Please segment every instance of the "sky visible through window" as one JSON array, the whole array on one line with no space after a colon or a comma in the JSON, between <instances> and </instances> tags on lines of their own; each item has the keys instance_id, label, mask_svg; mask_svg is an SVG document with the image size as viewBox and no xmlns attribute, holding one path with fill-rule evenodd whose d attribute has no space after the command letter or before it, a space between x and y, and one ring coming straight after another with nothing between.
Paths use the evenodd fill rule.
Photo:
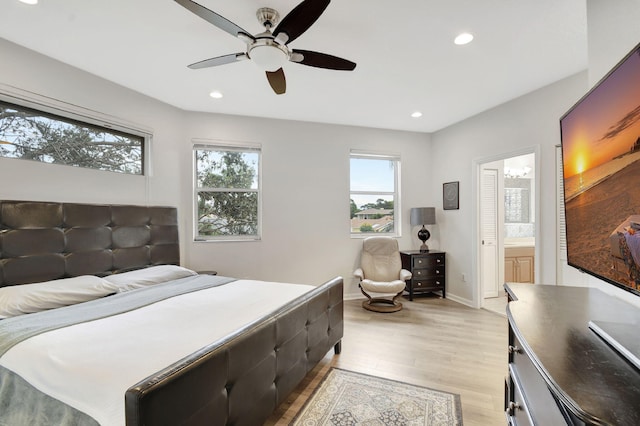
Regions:
<instances>
[{"instance_id":1,"label":"sky visible through window","mask_svg":"<svg viewBox=\"0 0 640 426\"><path fill-rule=\"evenodd\" d=\"M394 192L394 165L392 160L351 158L350 162L351 186L351 191L361 191ZM350 194L359 209L362 205L369 203L375 203L378 198L393 199L392 195L383 197L379 195Z\"/></svg>"}]
</instances>

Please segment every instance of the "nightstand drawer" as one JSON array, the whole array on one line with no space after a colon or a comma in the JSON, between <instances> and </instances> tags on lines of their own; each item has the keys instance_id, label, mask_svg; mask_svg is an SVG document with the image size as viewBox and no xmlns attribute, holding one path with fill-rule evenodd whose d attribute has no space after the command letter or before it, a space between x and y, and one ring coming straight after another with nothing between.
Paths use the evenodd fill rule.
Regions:
<instances>
[{"instance_id":1,"label":"nightstand drawer","mask_svg":"<svg viewBox=\"0 0 640 426\"><path fill-rule=\"evenodd\" d=\"M444 253L440 254L430 255L416 255L412 256L412 269L426 268L435 266L440 265L444 265L445 262L444 257Z\"/></svg>"},{"instance_id":2,"label":"nightstand drawer","mask_svg":"<svg viewBox=\"0 0 640 426\"><path fill-rule=\"evenodd\" d=\"M438 276L444 276L445 272L444 265L440 267L435 267L427 269L413 269L412 274L413 278L424 278Z\"/></svg>"},{"instance_id":3,"label":"nightstand drawer","mask_svg":"<svg viewBox=\"0 0 640 426\"><path fill-rule=\"evenodd\" d=\"M433 277L434 278L422 279L412 279L412 285L414 290L431 289L443 289L445 282L443 278Z\"/></svg>"}]
</instances>

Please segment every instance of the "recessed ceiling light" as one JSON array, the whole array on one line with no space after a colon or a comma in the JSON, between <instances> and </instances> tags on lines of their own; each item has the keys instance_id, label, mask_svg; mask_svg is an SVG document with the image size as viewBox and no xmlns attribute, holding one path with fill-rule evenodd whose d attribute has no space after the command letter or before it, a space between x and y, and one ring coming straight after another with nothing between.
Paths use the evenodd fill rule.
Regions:
<instances>
[{"instance_id":1,"label":"recessed ceiling light","mask_svg":"<svg viewBox=\"0 0 640 426\"><path fill-rule=\"evenodd\" d=\"M461 33L454 39L454 43L457 45L464 45L470 43L474 38L473 34L467 33Z\"/></svg>"},{"instance_id":2,"label":"recessed ceiling light","mask_svg":"<svg viewBox=\"0 0 640 426\"><path fill-rule=\"evenodd\" d=\"M420 111L416 111L411 114L411 117L416 118L418 118L422 116L422 113Z\"/></svg>"},{"instance_id":3,"label":"recessed ceiling light","mask_svg":"<svg viewBox=\"0 0 640 426\"><path fill-rule=\"evenodd\" d=\"M30 5L34 5L38 3L38 0L19 0L20 2Z\"/></svg>"},{"instance_id":4,"label":"recessed ceiling light","mask_svg":"<svg viewBox=\"0 0 640 426\"><path fill-rule=\"evenodd\" d=\"M221 92L217 91L213 91L209 94L211 98L218 99L219 99L223 97L223 94Z\"/></svg>"}]
</instances>

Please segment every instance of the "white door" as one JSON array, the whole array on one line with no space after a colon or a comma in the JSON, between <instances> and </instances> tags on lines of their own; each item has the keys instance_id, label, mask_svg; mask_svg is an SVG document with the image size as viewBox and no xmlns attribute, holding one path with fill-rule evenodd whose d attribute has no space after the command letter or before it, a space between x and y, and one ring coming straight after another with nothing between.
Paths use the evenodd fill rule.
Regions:
<instances>
[{"instance_id":1,"label":"white door","mask_svg":"<svg viewBox=\"0 0 640 426\"><path fill-rule=\"evenodd\" d=\"M480 211L480 226L481 248L480 252L481 272L481 276L483 292L483 297L498 297L499 291L499 263L497 238L498 230L498 225L497 221L498 213L498 170L494 169L482 169L481 178Z\"/></svg>"}]
</instances>

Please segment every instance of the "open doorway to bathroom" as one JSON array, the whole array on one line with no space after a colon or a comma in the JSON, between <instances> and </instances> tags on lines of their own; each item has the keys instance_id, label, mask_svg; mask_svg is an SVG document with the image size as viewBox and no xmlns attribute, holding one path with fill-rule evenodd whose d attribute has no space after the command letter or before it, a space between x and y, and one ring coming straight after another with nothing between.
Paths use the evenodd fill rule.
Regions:
<instances>
[{"instance_id":1,"label":"open doorway to bathroom","mask_svg":"<svg viewBox=\"0 0 640 426\"><path fill-rule=\"evenodd\" d=\"M478 221L479 225L478 266L480 306L504 315L506 302L503 286L504 282L517 282L534 283L536 274L536 181L535 152L528 152L479 163L479 198Z\"/></svg>"}]
</instances>

